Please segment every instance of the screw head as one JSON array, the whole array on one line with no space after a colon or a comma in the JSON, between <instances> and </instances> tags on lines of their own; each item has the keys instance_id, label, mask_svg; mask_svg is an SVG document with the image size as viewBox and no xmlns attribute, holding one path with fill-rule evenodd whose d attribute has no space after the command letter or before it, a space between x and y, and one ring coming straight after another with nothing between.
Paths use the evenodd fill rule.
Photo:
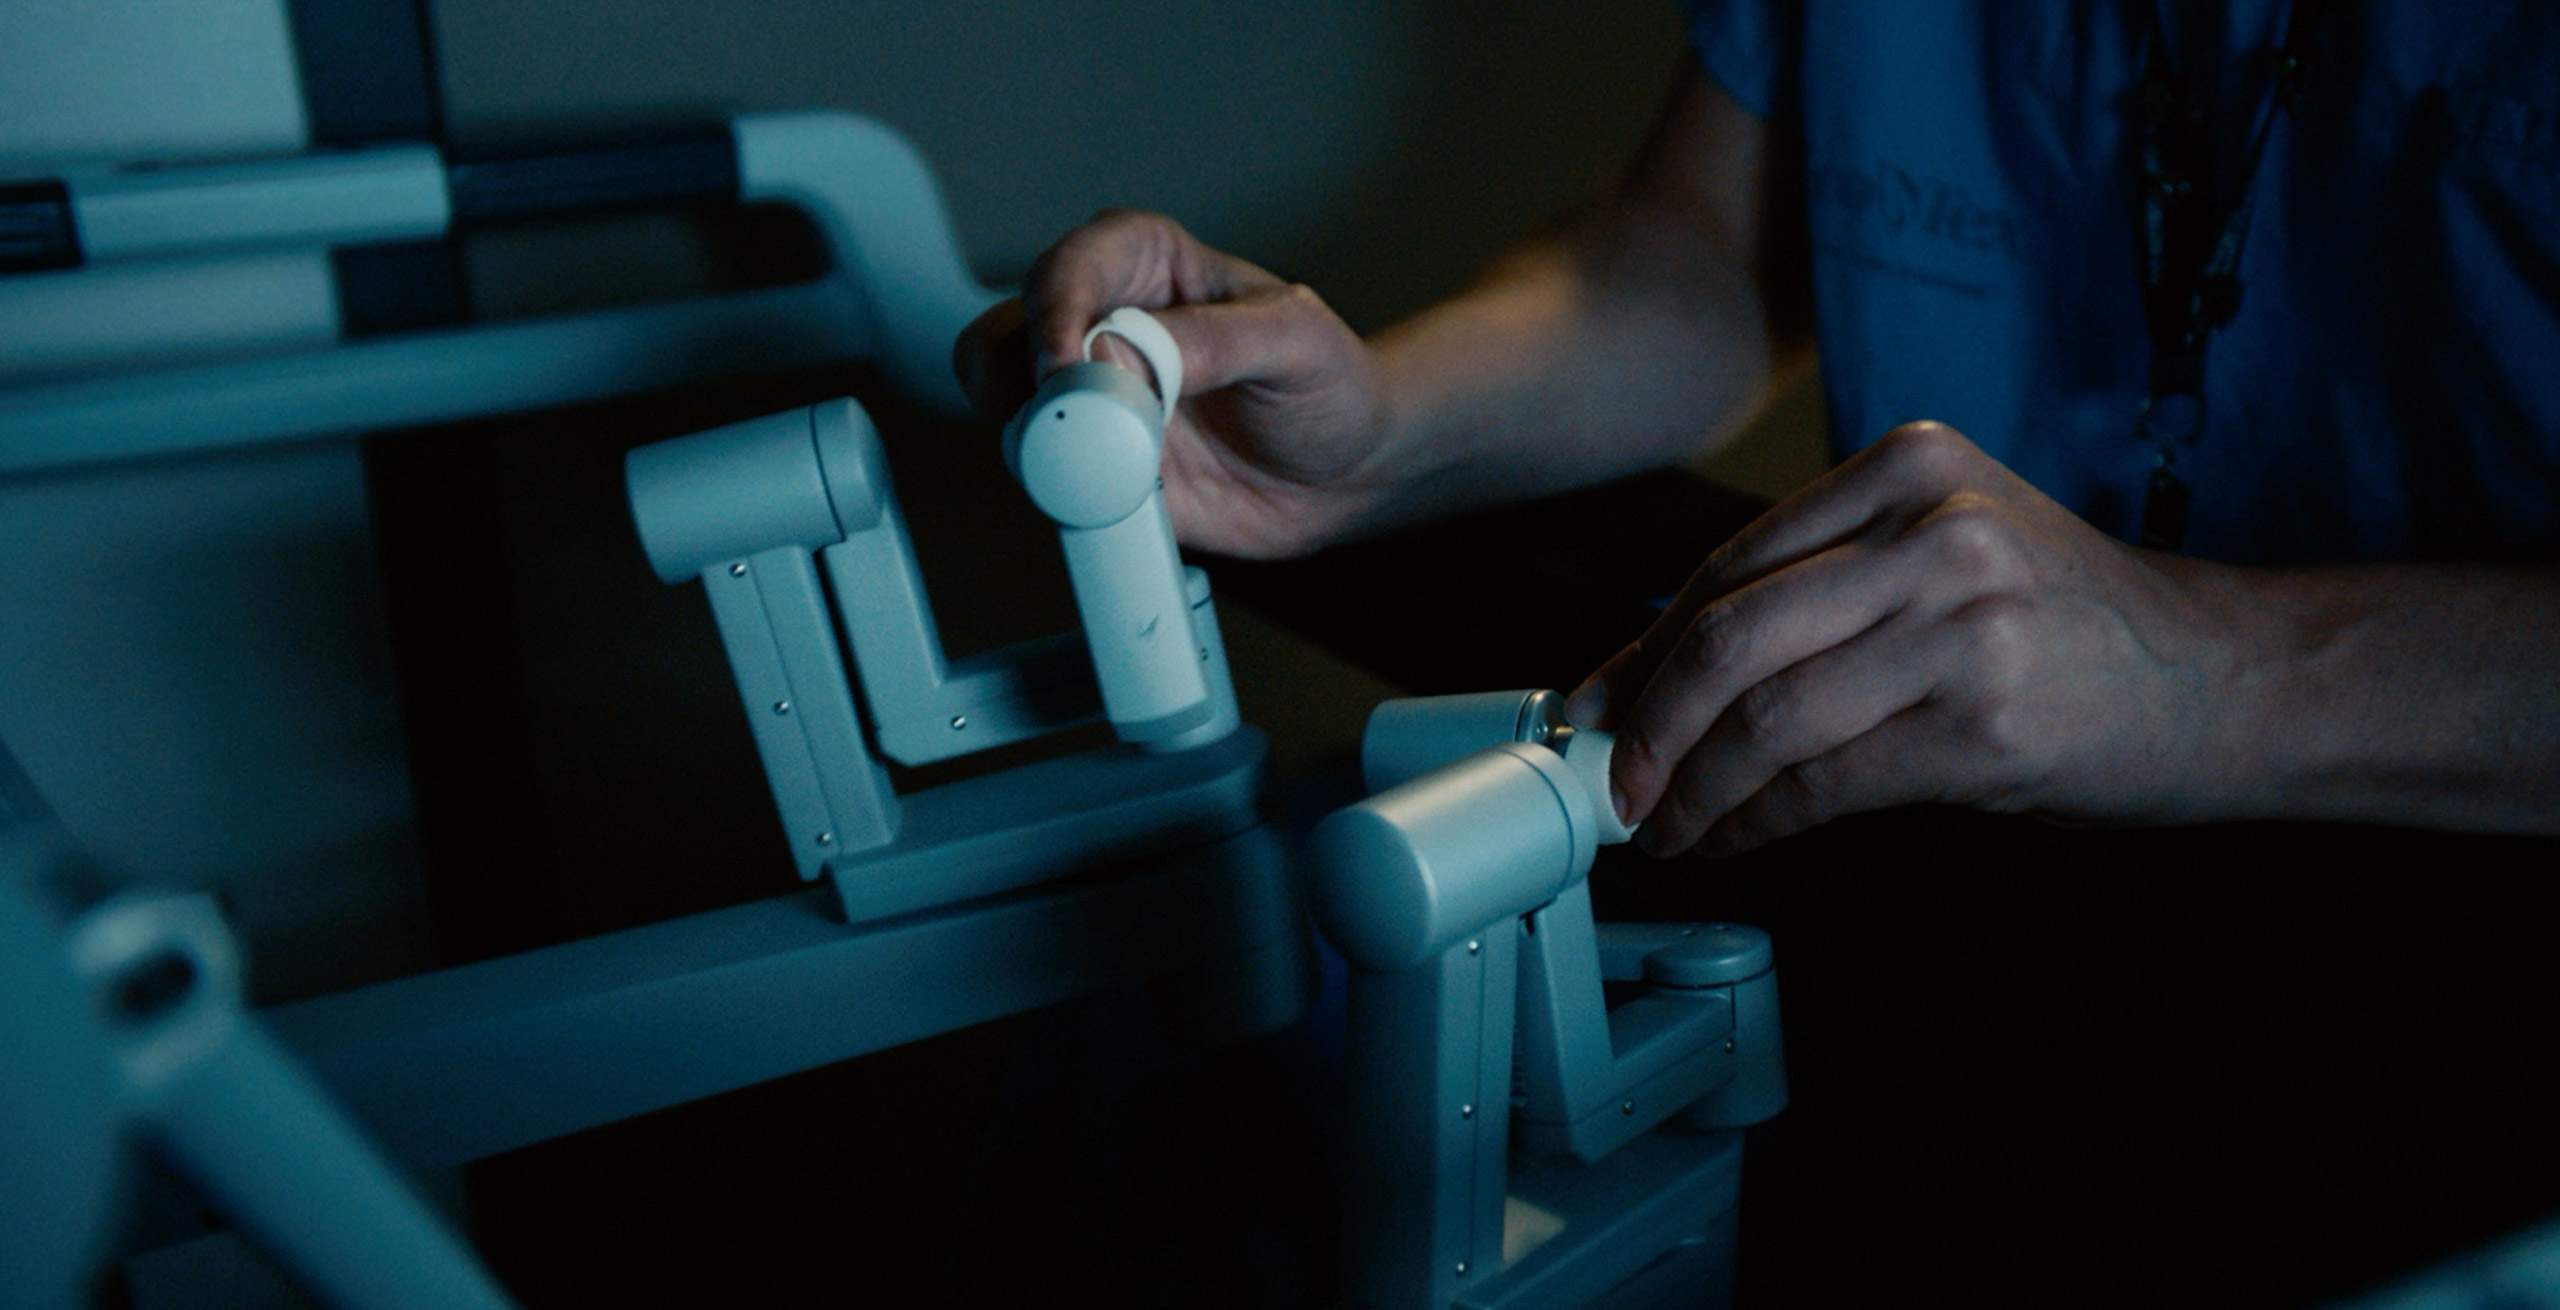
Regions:
<instances>
[{"instance_id":1,"label":"screw head","mask_svg":"<svg viewBox=\"0 0 2560 1310\"><path fill-rule=\"evenodd\" d=\"M730 565L728 571L732 577L744 577L748 571L747 563L742 562L735 562Z\"/></svg>"},{"instance_id":2,"label":"screw head","mask_svg":"<svg viewBox=\"0 0 2560 1310\"><path fill-rule=\"evenodd\" d=\"M1622 1115L1631 1116L1635 1113L1635 1103L1631 1098L1623 1102L1621 1107Z\"/></svg>"},{"instance_id":3,"label":"screw head","mask_svg":"<svg viewBox=\"0 0 2560 1310\"><path fill-rule=\"evenodd\" d=\"M1470 955L1480 954L1481 949L1481 940L1470 940L1467 944L1467 949Z\"/></svg>"},{"instance_id":4,"label":"screw head","mask_svg":"<svg viewBox=\"0 0 2560 1310\"><path fill-rule=\"evenodd\" d=\"M788 714L791 709L791 703L787 700L778 700L772 705L773 712L778 715Z\"/></svg>"},{"instance_id":5,"label":"screw head","mask_svg":"<svg viewBox=\"0 0 2560 1310\"><path fill-rule=\"evenodd\" d=\"M1463 1277L1467 1275L1469 1267L1468 1263L1464 1261L1456 1262L1455 1269L1455 1275L1459 1277Z\"/></svg>"},{"instance_id":6,"label":"screw head","mask_svg":"<svg viewBox=\"0 0 2560 1310\"><path fill-rule=\"evenodd\" d=\"M1723 1044L1723 1052L1730 1054L1736 1050L1734 1039L1727 1038Z\"/></svg>"},{"instance_id":7,"label":"screw head","mask_svg":"<svg viewBox=\"0 0 2560 1310\"><path fill-rule=\"evenodd\" d=\"M1460 1113L1462 1119L1471 1119L1476 1111L1473 1103L1461 1104Z\"/></svg>"},{"instance_id":8,"label":"screw head","mask_svg":"<svg viewBox=\"0 0 2560 1310\"><path fill-rule=\"evenodd\" d=\"M815 839L817 845L823 847L832 845L835 839L831 831L818 833Z\"/></svg>"},{"instance_id":9,"label":"screw head","mask_svg":"<svg viewBox=\"0 0 2560 1310\"><path fill-rule=\"evenodd\" d=\"M950 728L956 731L965 729L968 721L966 715L954 715L949 722Z\"/></svg>"}]
</instances>

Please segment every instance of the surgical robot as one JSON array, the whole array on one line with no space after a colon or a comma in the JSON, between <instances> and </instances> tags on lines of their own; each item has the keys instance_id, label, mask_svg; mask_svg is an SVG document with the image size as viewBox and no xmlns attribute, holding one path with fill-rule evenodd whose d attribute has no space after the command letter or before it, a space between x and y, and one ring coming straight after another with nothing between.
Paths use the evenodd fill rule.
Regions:
<instances>
[{"instance_id":1,"label":"surgical robot","mask_svg":"<svg viewBox=\"0 0 2560 1310\"><path fill-rule=\"evenodd\" d=\"M1553 691L1389 701L1370 716L1362 747L1366 800L1323 819L1302 857L1317 922L1350 965L1342 1208L1347 1289L1361 1305L1393 1307L1695 1304L1729 1277L1741 1128L1777 1114L1786 1100L1770 942L1758 930L1728 924L1595 925L1585 878L1599 847L1631 836L1607 806L1610 735L1566 726ZM1006 462L1061 533L1103 713L1122 743L924 793L912 806L941 817L921 840L882 822L851 704L794 717L810 686L841 687L845 667L831 646L815 551L883 752L912 764L1009 741L1096 711L1070 648L1046 641L990 654L963 671L943 667L871 429L851 400L752 421L636 451L629 464L633 508L662 580L706 583L788 835L802 835L804 877L831 876L849 921L912 906L916 887L949 888L910 850L957 826L974 832L972 892L1019 888L1100 858L1216 835L1213 814L1250 815L1247 792L1225 810L1189 799L1230 762L1217 744L1240 736L1204 575L1178 563L1155 475L1181 362L1170 336L1143 312L1121 308L1087 333L1087 358L1051 375L1005 431ZM1106 332L1136 345L1161 390L1090 352ZM1642 989L1610 1007L1609 983ZM856 827L864 849L840 852Z\"/></svg>"},{"instance_id":2,"label":"surgical robot","mask_svg":"<svg viewBox=\"0 0 2560 1310\"><path fill-rule=\"evenodd\" d=\"M1712 1303L1728 1259L1741 1127L1776 1112L1784 1096L1767 940L1733 925L1594 926L1583 880L1599 844L1624 838L1602 805L1608 738L1565 728L1549 692L1387 704L1372 719L1362 753L1370 797L1316 826L1299 875L1268 818L1265 739L1239 721L1205 577L1175 553L1155 473L1182 363L1159 324L1132 310L1096 325L1137 350L1152 378L1090 356L1053 375L1003 434L1006 463L1058 529L1082 630L957 660L944 654L876 432L852 400L812 405L635 450L625 472L640 540L662 581L702 581L798 873L818 888L245 1014L235 948L209 901L185 895L54 895L62 844L18 802L0 854L0 953L16 1056L0 1072L7 1113L0 1282L13 1304L70 1305L105 1251L123 1139L143 1138L314 1293L343 1306L501 1306L505 1295L401 1179L1118 984L1171 979L1187 1030L1216 1038L1291 1024L1311 1001L1305 906L1351 967L1342 1180L1346 1292L1359 1304L1398 1307ZM280 440L601 396L690 356L746 367L761 332L794 332L788 355L878 354L901 385L949 402L939 350L986 294L965 278L922 166L893 134L842 115L739 118L722 187L802 203L871 303L843 313L838 283L738 297L35 385L0 396L0 472ZM543 160L484 166L478 191L430 149L400 149L75 179L27 202L62 219L34 268L183 248L435 232L464 207L556 195L519 182ZM1099 722L1114 741L901 795L889 774ZM125 1230L126 1248L192 1234Z\"/></svg>"}]
</instances>

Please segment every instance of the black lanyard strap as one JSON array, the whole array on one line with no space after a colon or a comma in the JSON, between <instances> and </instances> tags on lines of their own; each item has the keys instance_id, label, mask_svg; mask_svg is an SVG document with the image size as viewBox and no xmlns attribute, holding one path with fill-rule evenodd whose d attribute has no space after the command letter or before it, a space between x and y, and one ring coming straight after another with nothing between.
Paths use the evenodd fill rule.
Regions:
<instances>
[{"instance_id":1,"label":"black lanyard strap","mask_svg":"<svg viewBox=\"0 0 2560 1310\"><path fill-rule=\"evenodd\" d=\"M2296 0L2288 8L2277 67L2257 114L2228 206L2212 205L2212 169L2205 94L2171 62L2166 18L2155 3L2149 14L2149 49L2138 103L2142 301L2151 353L2147 386L2136 433L2154 444L2155 456L2141 524L2140 545L2174 551L2182 540L2192 489L2176 472L2177 449L2200 440L2204 426L2203 358L2212 333L2232 320L2240 305L2241 287L2237 272L2256 203L2258 171L2277 121L2297 105L2310 76L2312 43L2330 7L2324 0Z\"/></svg>"}]
</instances>

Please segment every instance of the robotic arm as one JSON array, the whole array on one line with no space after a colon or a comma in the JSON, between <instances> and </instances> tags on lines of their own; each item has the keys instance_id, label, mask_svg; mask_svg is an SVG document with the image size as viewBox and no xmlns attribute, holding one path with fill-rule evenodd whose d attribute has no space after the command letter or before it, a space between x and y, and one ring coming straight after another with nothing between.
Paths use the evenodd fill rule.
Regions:
<instances>
[{"instance_id":1,"label":"robotic arm","mask_svg":"<svg viewBox=\"0 0 2560 1310\"><path fill-rule=\"evenodd\" d=\"M1212 842L1255 825L1265 747L1258 732L1240 726L1205 575L1179 561L1156 476L1169 404L1117 364L1087 359L1057 373L1006 430L1007 462L1059 530L1083 628L960 660L946 660L876 429L853 400L836 400L639 448L625 464L630 501L644 547L661 580L703 582L802 878L833 876L849 921L860 922L1006 890L1110 863ZM1123 744L904 796L893 793L878 754L913 767L1087 723L1100 711ZM1167 396L1179 396L1180 353L1158 323L1130 308L1095 329L1124 335L1147 356Z\"/></svg>"},{"instance_id":2,"label":"robotic arm","mask_svg":"<svg viewBox=\"0 0 2560 1310\"><path fill-rule=\"evenodd\" d=\"M1605 802L1610 736L1565 726L1551 691L1391 701L1372 714L1361 750L1371 797L1320 822L1305 851L1310 897L1319 928L1351 963L1344 1208L1347 1288L1361 1304L1384 1307L1521 1307L1590 1303L1683 1260L1711 1278L1729 1233L1740 1164L1736 1128L1774 1116L1786 1101L1769 940L1756 929L1724 924L1594 925L1585 878L1599 845L1628 839ZM1603 982L1641 984L1639 995L1611 1009Z\"/></svg>"}]
</instances>

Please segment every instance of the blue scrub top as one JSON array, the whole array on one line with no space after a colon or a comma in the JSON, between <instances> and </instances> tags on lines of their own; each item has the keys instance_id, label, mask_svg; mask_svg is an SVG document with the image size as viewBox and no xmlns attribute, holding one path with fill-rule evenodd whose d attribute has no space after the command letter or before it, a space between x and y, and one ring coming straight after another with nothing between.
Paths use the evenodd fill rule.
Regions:
<instances>
[{"instance_id":1,"label":"blue scrub top","mask_svg":"<svg viewBox=\"0 0 2560 1310\"><path fill-rule=\"evenodd\" d=\"M2560 545L2560 6L2523 0L2360 0L2328 25L2308 92L2276 128L2260 170L2236 316L2208 348L2203 434L2177 461L2195 491L2184 549L2205 558L2268 563L2371 559L2551 559ZM1686 0L1693 41L1707 71L1743 105L1800 131L1804 143L1815 305L1835 443L1843 456L1905 420L1945 421L2105 532L2134 537L2154 448L2134 433L2150 352L2140 308L2135 97L2148 44L2149 1ZM2227 195L2284 31L2285 0L2166 5L2173 57L2214 85L2213 133Z\"/></svg>"}]
</instances>

